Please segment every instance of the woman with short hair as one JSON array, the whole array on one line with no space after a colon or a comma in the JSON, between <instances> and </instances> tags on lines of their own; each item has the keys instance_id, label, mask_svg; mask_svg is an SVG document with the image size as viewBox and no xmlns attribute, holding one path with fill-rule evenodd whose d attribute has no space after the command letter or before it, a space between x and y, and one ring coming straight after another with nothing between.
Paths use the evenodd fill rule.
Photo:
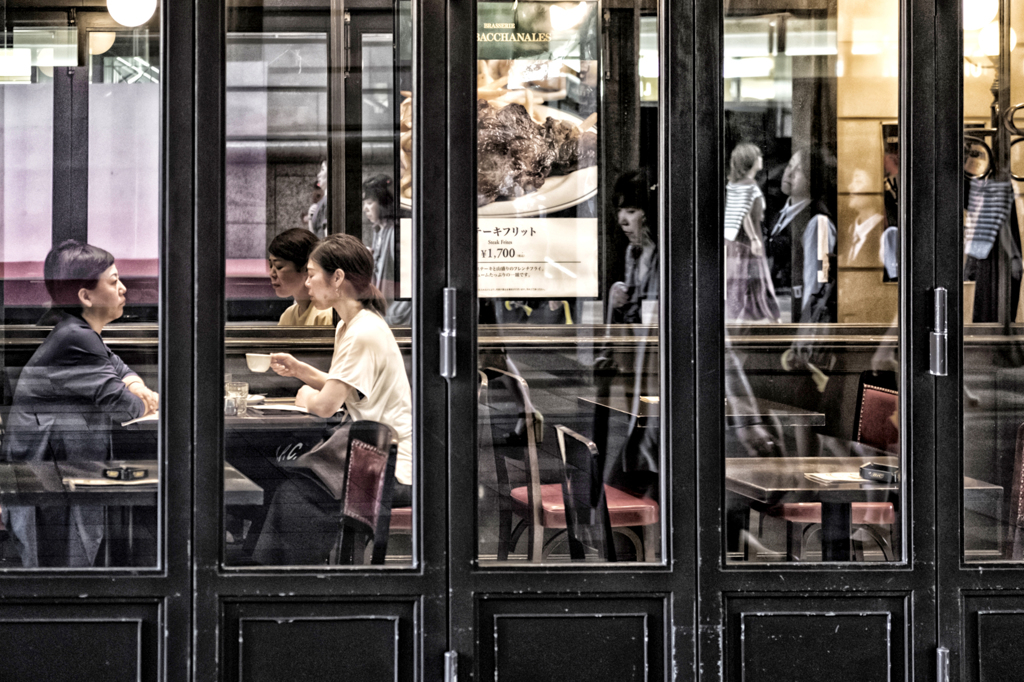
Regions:
<instances>
[{"instance_id":1,"label":"woman with short hair","mask_svg":"<svg viewBox=\"0 0 1024 682\"><path fill-rule=\"evenodd\" d=\"M5 461L102 461L111 458L111 432L113 424L152 414L158 409L159 395L147 388L141 378L107 347L100 335L105 326L123 315L126 288L121 281L112 255L104 249L69 239L51 250L44 261L44 280L59 321L22 370L15 391L2 450ZM102 506L68 505L64 507L4 507L4 521L17 538L23 566L92 567L104 537L103 510Z\"/></svg>"},{"instance_id":2,"label":"woman with short hair","mask_svg":"<svg viewBox=\"0 0 1024 682\"><path fill-rule=\"evenodd\" d=\"M271 242L268 248L268 262L271 284L278 298L292 298L295 302L283 312L279 320L278 326L324 326L333 325L333 316L331 310L319 310L311 304L309 294L306 288L306 268L309 257L320 241L311 231L301 228L292 228L277 235Z\"/></svg>"}]
</instances>

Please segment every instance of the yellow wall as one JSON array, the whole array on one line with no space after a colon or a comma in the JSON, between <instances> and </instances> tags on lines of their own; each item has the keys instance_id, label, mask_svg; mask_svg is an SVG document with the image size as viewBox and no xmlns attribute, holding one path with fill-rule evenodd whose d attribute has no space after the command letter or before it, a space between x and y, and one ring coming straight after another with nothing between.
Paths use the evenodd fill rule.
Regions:
<instances>
[{"instance_id":1,"label":"yellow wall","mask_svg":"<svg viewBox=\"0 0 1024 682\"><path fill-rule=\"evenodd\" d=\"M897 285L882 282L882 266L878 256L884 221L872 231L854 263L849 259L854 223L860 206L884 215L883 186L883 151L881 124L895 122L899 115L898 58L899 4L897 0L839 0L837 23L837 173L838 195L837 237L838 271L838 317L840 322L890 324L897 316ZM850 188L858 169L867 180L865 189Z\"/></svg>"}]
</instances>

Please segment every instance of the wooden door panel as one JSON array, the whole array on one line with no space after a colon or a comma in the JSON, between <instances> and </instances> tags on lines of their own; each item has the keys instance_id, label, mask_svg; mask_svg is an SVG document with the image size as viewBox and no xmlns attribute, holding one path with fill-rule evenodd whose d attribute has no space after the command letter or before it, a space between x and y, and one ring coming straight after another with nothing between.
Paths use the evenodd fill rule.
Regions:
<instances>
[{"instance_id":1,"label":"wooden door panel","mask_svg":"<svg viewBox=\"0 0 1024 682\"><path fill-rule=\"evenodd\" d=\"M727 600L728 624L725 658L727 662L726 679L747 682L764 682L780 680L795 682L827 679L831 682L861 682L865 680L904 680L906 652L904 642L910 641L903 599L896 597L849 596L808 598L800 594L765 598L736 598Z\"/></svg>"},{"instance_id":2,"label":"wooden door panel","mask_svg":"<svg viewBox=\"0 0 1024 682\"><path fill-rule=\"evenodd\" d=\"M413 633L417 628L418 609L415 602L350 601L346 602L305 601L226 603L224 610L226 623L222 652L226 673L224 679L251 682L272 682L285 679L342 679L354 682L414 679L414 650Z\"/></svg>"},{"instance_id":3,"label":"wooden door panel","mask_svg":"<svg viewBox=\"0 0 1024 682\"><path fill-rule=\"evenodd\" d=\"M640 681L665 679L665 643L667 600L650 596L629 596L610 595L590 598L543 598L490 596L479 599L477 630L479 634L477 656L479 667L476 679L533 682L540 680L603 680Z\"/></svg>"},{"instance_id":4,"label":"wooden door panel","mask_svg":"<svg viewBox=\"0 0 1024 682\"><path fill-rule=\"evenodd\" d=\"M162 629L159 605L155 601L146 603L104 602L84 600L73 604L41 603L6 604L0 607L0 659L2 666L0 678L28 682L72 682L80 680L108 680L112 682L137 682L160 679L159 647L158 634Z\"/></svg>"}]
</instances>

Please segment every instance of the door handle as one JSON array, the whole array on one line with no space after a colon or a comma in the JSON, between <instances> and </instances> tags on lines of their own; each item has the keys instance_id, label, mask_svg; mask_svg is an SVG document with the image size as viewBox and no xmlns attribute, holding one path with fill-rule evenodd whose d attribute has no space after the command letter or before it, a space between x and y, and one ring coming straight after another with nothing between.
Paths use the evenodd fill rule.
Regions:
<instances>
[{"instance_id":1,"label":"door handle","mask_svg":"<svg viewBox=\"0 0 1024 682\"><path fill-rule=\"evenodd\" d=\"M935 376L947 376L948 372L947 362L948 356L948 329L947 290L941 286L933 290L933 329L930 335L930 373Z\"/></svg>"},{"instance_id":2,"label":"door handle","mask_svg":"<svg viewBox=\"0 0 1024 682\"><path fill-rule=\"evenodd\" d=\"M443 378L452 379L456 377L456 288L446 287L443 291L443 327L441 333L440 364L440 374Z\"/></svg>"}]
</instances>

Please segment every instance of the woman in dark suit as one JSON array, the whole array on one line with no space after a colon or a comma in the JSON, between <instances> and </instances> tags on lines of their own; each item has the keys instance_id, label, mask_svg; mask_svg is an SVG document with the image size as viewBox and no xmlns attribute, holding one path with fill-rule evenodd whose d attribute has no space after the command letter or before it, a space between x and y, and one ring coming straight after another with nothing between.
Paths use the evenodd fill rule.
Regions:
<instances>
[{"instance_id":1,"label":"woman in dark suit","mask_svg":"<svg viewBox=\"0 0 1024 682\"><path fill-rule=\"evenodd\" d=\"M69 239L50 251L44 263L44 281L60 319L23 369L17 384L2 449L5 461L101 461L111 458L111 425L156 412L159 397L107 346L99 335L105 325L123 315L126 288L119 278L113 256L105 250ZM70 505L63 507L4 507L4 520L18 540L23 566L88 567L94 564L103 536L103 508L98 506Z\"/></svg>"}]
</instances>

